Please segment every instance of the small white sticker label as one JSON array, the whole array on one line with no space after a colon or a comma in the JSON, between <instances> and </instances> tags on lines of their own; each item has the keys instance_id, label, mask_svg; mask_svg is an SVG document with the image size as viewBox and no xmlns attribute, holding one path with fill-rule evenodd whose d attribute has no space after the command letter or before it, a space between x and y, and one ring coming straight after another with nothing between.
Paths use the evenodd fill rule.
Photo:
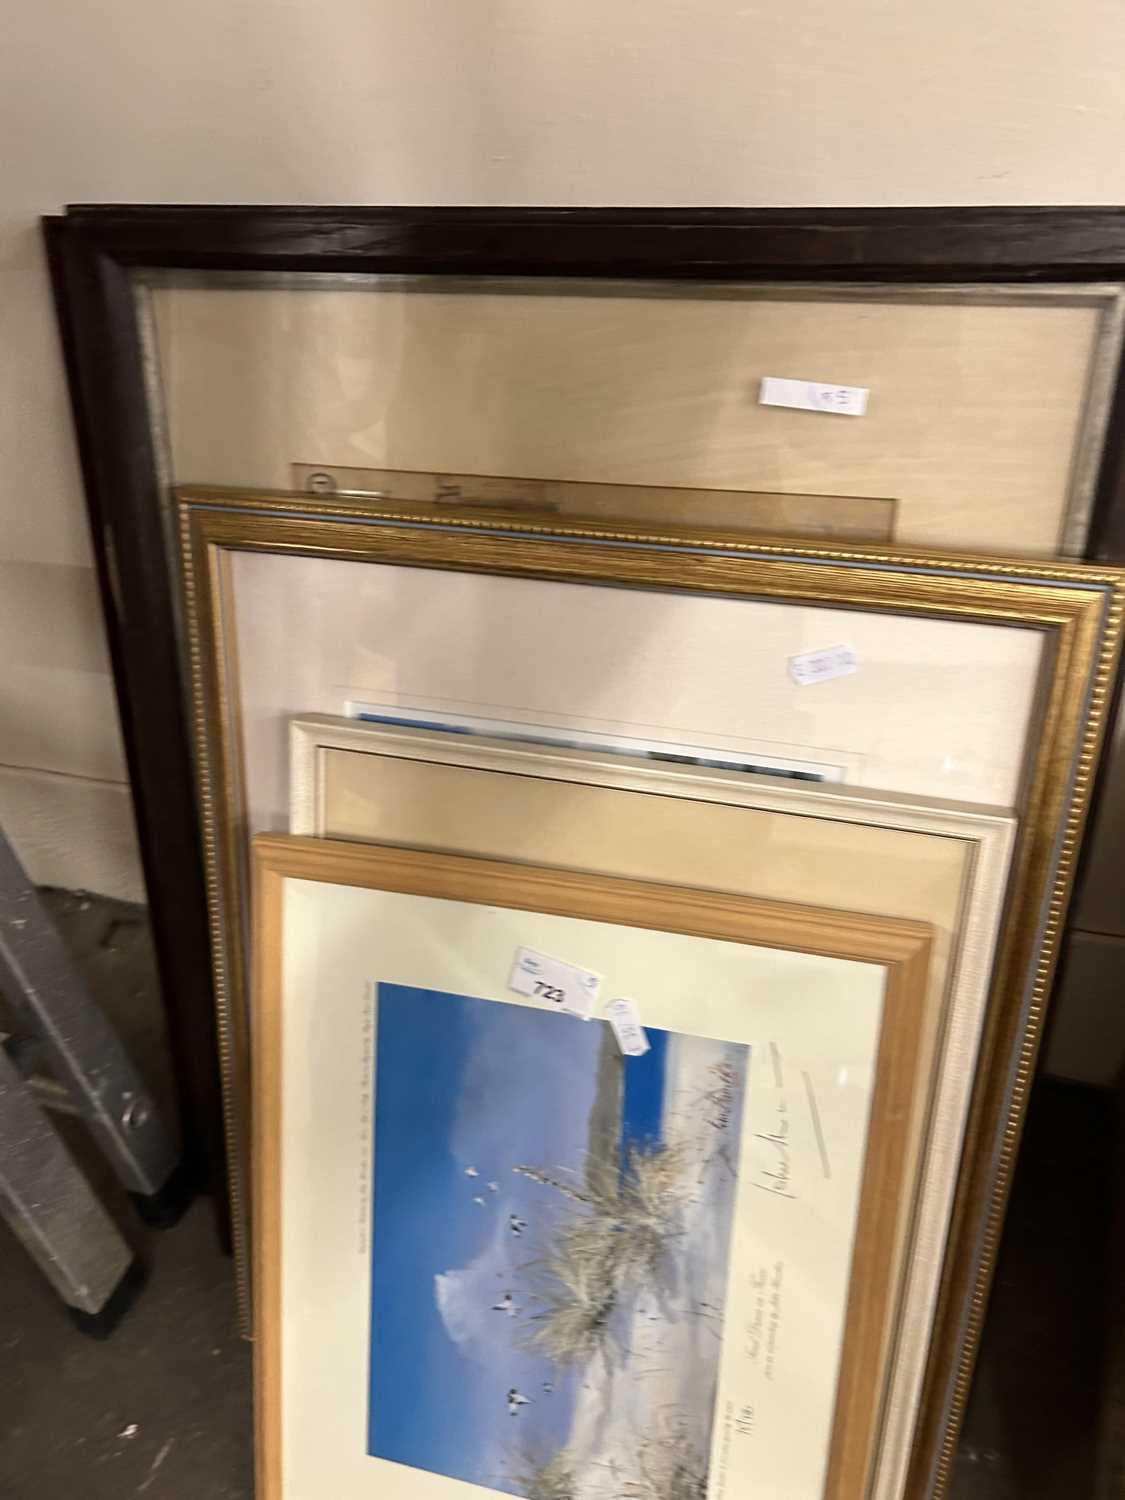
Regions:
<instances>
[{"instance_id":1,"label":"small white sticker label","mask_svg":"<svg viewBox=\"0 0 1125 1500\"><path fill-rule=\"evenodd\" d=\"M788 664L789 674L794 682L800 686L812 685L858 672L859 663L855 650L845 645L838 645L826 649L804 653L790 657Z\"/></svg>"},{"instance_id":2,"label":"small white sticker label","mask_svg":"<svg viewBox=\"0 0 1125 1500\"><path fill-rule=\"evenodd\" d=\"M636 1003L630 999L621 997L607 1003L606 1016L610 1023L621 1051L625 1056L642 1056L651 1048L640 1020Z\"/></svg>"},{"instance_id":3,"label":"small white sticker label","mask_svg":"<svg viewBox=\"0 0 1125 1500\"><path fill-rule=\"evenodd\" d=\"M773 377L764 377L761 382L759 404L852 416L862 416L866 413L869 388L864 388Z\"/></svg>"},{"instance_id":4,"label":"small white sticker label","mask_svg":"<svg viewBox=\"0 0 1125 1500\"><path fill-rule=\"evenodd\" d=\"M547 1006L588 1020L596 1004L602 976L554 958L520 947L516 952L509 984L512 991L542 1002Z\"/></svg>"}]
</instances>

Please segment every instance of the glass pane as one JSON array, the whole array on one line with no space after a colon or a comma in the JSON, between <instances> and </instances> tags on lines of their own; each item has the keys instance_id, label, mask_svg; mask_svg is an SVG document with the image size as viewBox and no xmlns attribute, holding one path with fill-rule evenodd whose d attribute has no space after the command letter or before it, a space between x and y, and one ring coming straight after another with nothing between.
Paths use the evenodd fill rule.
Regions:
<instances>
[{"instance_id":1,"label":"glass pane","mask_svg":"<svg viewBox=\"0 0 1125 1500\"><path fill-rule=\"evenodd\" d=\"M280 283L229 276L146 287L154 406L160 410L169 479L179 482L373 493L395 500L485 505L777 533L1045 555L1081 552L1120 332L1120 291L1111 287L882 288L664 285L622 282L290 277ZM769 378L825 385L867 392L863 415L761 404L762 381Z\"/></svg>"}]
</instances>

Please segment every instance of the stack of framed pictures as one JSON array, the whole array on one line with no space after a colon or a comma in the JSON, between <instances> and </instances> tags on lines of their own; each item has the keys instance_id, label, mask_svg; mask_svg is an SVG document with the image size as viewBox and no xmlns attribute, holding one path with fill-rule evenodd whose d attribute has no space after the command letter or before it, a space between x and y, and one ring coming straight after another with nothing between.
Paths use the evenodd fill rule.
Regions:
<instances>
[{"instance_id":1,"label":"stack of framed pictures","mask_svg":"<svg viewBox=\"0 0 1125 1500\"><path fill-rule=\"evenodd\" d=\"M257 1342L259 1488L264 1500L432 1500L466 1483L535 1500L899 1500L940 1494L965 1404L1022 1118L1116 678L1125 572L1077 559L1111 535L1125 248L1119 274L1096 259L1019 265L999 219L977 277L904 229L840 263L783 217L739 228L680 218L695 248L652 250L656 219L523 218L502 255L492 223L463 216L377 219L391 237L380 250L350 250L343 227L317 262L201 240L186 258L157 260L109 218L54 232L88 424L102 399L90 340L113 300L82 295L85 237L125 235L116 264L136 321L113 325L138 376L122 482L149 431L154 511L106 562L108 589L121 558L151 607L121 626L121 675L151 683L150 716L137 718L200 823L237 1276ZM179 797L155 846L196 835ZM157 754L137 755L149 808L159 807ZM182 670L194 729L191 761L176 720Z\"/></svg>"}]
</instances>

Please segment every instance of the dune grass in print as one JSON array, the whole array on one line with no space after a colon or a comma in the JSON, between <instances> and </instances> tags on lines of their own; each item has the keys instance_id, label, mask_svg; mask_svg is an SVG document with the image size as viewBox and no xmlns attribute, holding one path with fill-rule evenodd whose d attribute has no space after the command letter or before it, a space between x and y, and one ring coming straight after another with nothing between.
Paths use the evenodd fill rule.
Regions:
<instances>
[{"instance_id":1,"label":"dune grass in print","mask_svg":"<svg viewBox=\"0 0 1125 1500\"><path fill-rule=\"evenodd\" d=\"M641 1058L622 1058L609 1027L514 1004L381 983L377 989L371 1323L368 1453L377 1457L541 1500L691 1500L706 1493L748 1052L746 1046L649 1029L650 1051Z\"/></svg>"}]
</instances>

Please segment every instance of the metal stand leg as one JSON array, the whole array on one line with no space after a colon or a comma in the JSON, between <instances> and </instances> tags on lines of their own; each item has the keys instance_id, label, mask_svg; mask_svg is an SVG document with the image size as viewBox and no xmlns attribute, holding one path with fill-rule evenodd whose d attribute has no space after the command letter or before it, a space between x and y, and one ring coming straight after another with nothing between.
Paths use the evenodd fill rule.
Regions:
<instances>
[{"instance_id":1,"label":"metal stand leg","mask_svg":"<svg viewBox=\"0 0 1125 1500\"><path fill-rule=\"evenodd\" d=\"M133 1256L48 1119L38 1107L4 1048L0 1045L0 1211L65 1302L79 1313L95 1315L103 1310L131 1267Z\"/></svg>"},{"instance_id":2,"label":"metal stand leg","mask_svg":"<svg viewBox=\"0 0 1125 1500\"><path fill-rule=\"evenodd\" d=\"M99 1145L125 1188L142 1198L154 1198L170 1180L179 1157L150 1096L111 1027L72 966L59 937L8 841L0 830L0 988L20 1034L39 1039L50 1067L95 1135Z\"/></svg>"}]
</instances>

